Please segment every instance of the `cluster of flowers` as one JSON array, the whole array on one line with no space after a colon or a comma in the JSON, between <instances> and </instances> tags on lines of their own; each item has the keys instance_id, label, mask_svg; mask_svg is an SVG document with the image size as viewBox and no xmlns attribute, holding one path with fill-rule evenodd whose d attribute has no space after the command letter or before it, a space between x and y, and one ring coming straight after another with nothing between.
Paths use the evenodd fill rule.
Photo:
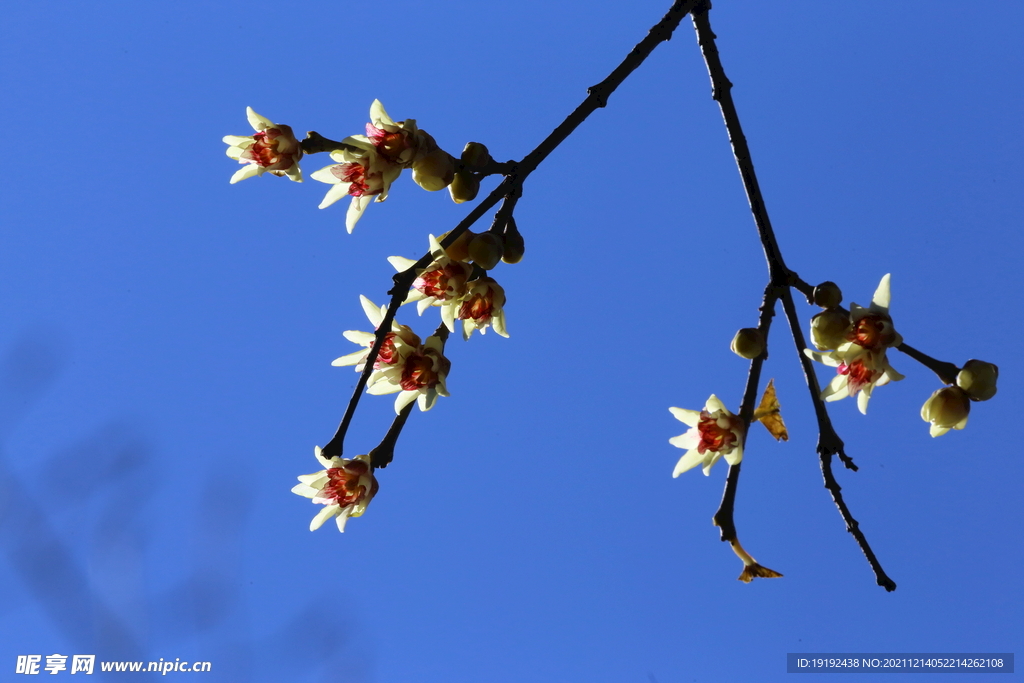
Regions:
<instances>
[{"instance_id":1,"label":"cluster of flowers","mask_svg":"<svg viewBox=\"0 0 1024 683\"><path fill-rule=\"evenodd\" d=\"M857 395L858 408L862 414L866 414L868 403L875 387L905 378L888 363L886 349L902 344L902 337L894 328L889 312L890 296L890 275L886 274L881 280L867 309L852 302L848 312L841 307L842 295L838 287L829 281L815 288L814 298L825 310L813 317L811 325L811 339L818 352L808 349L804 352L814 360L837 368L836 375L822 392L821 398L830 402Z\"/></svg>"},{"instance_id":2,"label":"cluster of flowers","mask_svg":"<svg viewBox=\"0 0 1024 683\"><path fill-rule=\"evenodd\" d=\"M840 306L842 295L835 283L827 282L815 288L814 302L826 309L813 317L811 325L811 339L817 351L806 349L805 353L815 360L837 368L837 375L822 392L822 398L828 402L858 395L858 408L864 414L873 388L904 377L888 364L885 349L903 344L902 338L895 330L889 313L890 295L890 275L886 273L875 292L870 307L864 308L852 303L849 313ZM934 392L922 407L921 416L929 424L932 437L943 435L951 429L963 429L967 423L971 401L986 401L995 395L998 369L994 364L970 359L959 372L954 383Z\"/></svg>"},{"instance_id":3,"label":"cluster of flowers","mask_svg":"<svg viewBox=\"0 0 1024 683\"><path fill-rule=\"evenodd\" d=\"M418 127L415 120L393 121L378 99L371 104L365 135L347 136L329 156L336 162L311 174L313 179L332 185L319 206L322 210L346 196L352 197L346 217L346 227L350 234L371 201L383 202L387 197L390 187L404 169L411 169L413 180L428 192L449 188L454 201L460 203L474 199L480 186L477 173L492 161L486 148L478 143L469 143L459 161L440 148L432 136ZM303 180L299 164L304 151L289 126L274 123L247 108L248 119L256 132L254 136L225 136L223 140L229 145L227 155L245 165L231 177L231 184L267 172L299 182Z\"/></svg>"},{"instance_id":4,"label":"cluster of flowers","mask_svg":"<svg viewBox=\"0 0 1024 683\"><path fill-rule=\"evenodd\" d=\"M391 331L387 332L375 362L367 386L368 394L382 395L400 392L395 402L395 410L398 414L413 401L417 401L421 411L431 410L438 396L448 396L445 382L451 363L443 354L444 340L436 335L429 336L425 343L407 326L392 321ZM338 366L354 365L357 372L362 372L376 338L374 333L351 330L344 332L345 338L365 348L335 359L331 365ZM360 297L364 311L376 330L383 321L387 307L378 307L364 295Z\"/></svg>"}]
</instances>

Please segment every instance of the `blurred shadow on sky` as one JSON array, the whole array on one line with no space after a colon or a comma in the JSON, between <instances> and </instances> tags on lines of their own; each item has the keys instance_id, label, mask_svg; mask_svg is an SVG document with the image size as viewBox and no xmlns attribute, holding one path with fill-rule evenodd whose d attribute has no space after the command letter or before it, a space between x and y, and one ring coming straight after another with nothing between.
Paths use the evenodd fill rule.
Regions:
<instances>
[{"instance_id":1,"label":"blurred shadow on sky","mask_svg":"<svg viewBox=\"0 0 1024 683\"><path fill-rule=\"evenodd\" d=\"M217 681L302 680L355 682L369 680L368 661L353 655L342 625L323 609L324 600L314 594L295 617L270 630L272 635L254 640L253 632L268 632L250 623L242 590L242 540L250 507L236 497L224 497L221 481L210 471L196 501L198 509L190 547L170 560L187 563L183 578L171 587L154 586L146 565L155 561L160 544L145 523L156 511L143 509L161 485L153 440L129 419L112 419L38 461L46 466L28 481L13 470L6 442L9 434L62 374L66 355L58 334L37 328L22 335L0 358L0 551L17 581L6 584L0 614L18 606L19 599L28 599L76 654L97 654L97 660L152 660L182 655L213 662ZM118 681L144 680L149 674L116 673ZM160 514L187 519L186 510L164 510ZM39 643L40 652L52 653L57 644Z\"/></svg>"}]
</instances>

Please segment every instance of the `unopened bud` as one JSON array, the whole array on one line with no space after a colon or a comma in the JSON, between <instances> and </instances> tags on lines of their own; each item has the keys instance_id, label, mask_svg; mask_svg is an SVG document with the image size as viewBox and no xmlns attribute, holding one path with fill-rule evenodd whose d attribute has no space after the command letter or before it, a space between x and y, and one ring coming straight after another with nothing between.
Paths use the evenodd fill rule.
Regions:
<instances>
[{"instance_id":1,"label":"unopened bud","mask_svg":"<svg viewBox=\"0 0 1024 683\"><path fill-rule=\"evenodd\" d=\"M978 360L969 360L958 374L956 380L958 387L962 389L971 400L982 401L992 398L996 393L997 389L998 367L994 364Z\"/></svg>"},{"instance_id":2,"label":"unopened bud","mask_svg":"<svg viewBox=\"0 0 1024 683\"><path fill-rule=\"evenodd\" d=\"M412 167L414 181L424 189L430 191L437 191L445 188L453 181L455 173L454 161L450 155L440 149L435 149L414 160Z\"/></svg>"},{"instance_id":3,"label":"unopened bud","mask_svg":"<svg viewBox=\"0 0 1024 683\"><path fill-rule=\"evenodd\" d=\"M455 172L454 178L448 188L452 198L455 203L463 203L475 199L478 193L480 185L479 179L471 173L464 171Z\"/></svg>"},{"instance_id":4,"label":"unopened bud","mask_svg":"<svg viewBox=\"0 0 1024 683\"><path fill-rule=\"evenodd\" d=\"M449 246L445 248L445 252L450 259L457 261L469 261L469 244L477 234L467 229ZM449 233L444 233L438 238L438 242L442 242Z\"/></svg>"},{"instance_id":5,"label":"unopened bud","mask_svg":"<svg viewBox=\"0 0 1024 683\"><path fill-rule=\"evenodd\" d=\"M963 429L967 423L970 407L970 402L967 395L959 386L948 386L934 392L922 407L921 414L922 419L932 424L930 431L933 437L941 435L952 429Z\"/></svg>"},{"instance_id":6,"label":"unopened bud","mask_svg":"<svg viewBox=\"0 0 1024 683\"><path fill-rule=\"evenodd\" d=\"M823 308L833 308L839 306L842 301L842 293L839 287L834 283L830 281L826 281L814 288L813 295L813 300L815 304Z\"/></svg>"},{"instance_id":7,"label":"unopened bud","mask_svg":"<svg viewBox=\"0 0 1024 683\"><path fill-rule=\"evenodd\" d=\"M520 262L525 252L525 242L515 223L515 219L510 216L503 235L504 247L502 261L506 263L513 264Z\"/></svg>"},{"instance_id":8,"label":"unopened bud","mask_svg":"<svg viewBox=\"0 0 1024 683\"><path fill-rule=\"evenodd\" d=\"M503 253L502 239L497 235L491 232L485 232L475 236L469 244L469 255L473 262L485 270L489 270L495 267L502 257Z\"/></svg>"},{"instance_id":9,"label":"unopened bud","mask_svg":"<svg viewBox=\"0 0 1024 683\"><path fill-rule=\"evenodd\" d=\"M492 159L486 146L481 143L474 142L470 142L466 144L461 156L461 159L466 166L473 170L478 170L482 169L490 163Z\"/></svg>"},{"instance_id":10,"label":"unopened bud","mask_svg":"<svg viewBox=\"0 0 1024 683\"><path fill-rule=\"evenodd\" d=\"M814 316L811 321L811 341L818 350L834 350L846 341L846 334L850 326L849 313L842 308L829 308Z\"/></svg>"},{"instance_id":11,"label":"unopened bud","mask_svg":"<svg viewBox=\"0 0 1024 683\"><path fill-rule=\"evenodd\" d=\"M742 328L736 334L731 342L730 349L739 356L746 359L753 359L759 356L763 353L765 346L765 342L763 334L756 328Z\"/></svg>"}]
</instances>

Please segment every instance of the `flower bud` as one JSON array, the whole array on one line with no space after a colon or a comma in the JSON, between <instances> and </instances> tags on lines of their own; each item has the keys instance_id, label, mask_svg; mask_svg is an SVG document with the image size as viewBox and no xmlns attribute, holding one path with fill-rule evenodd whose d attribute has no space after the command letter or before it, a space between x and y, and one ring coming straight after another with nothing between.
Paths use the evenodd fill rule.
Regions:
<instances>
[{"instance_id":1,"label":"flower bud","mask_svg":"<svg viewBox=\"0 0 1024 683\"><path fill-rule=\"evenodd\" d=\"M486 146L481 143L474 142L470 142L466 144L461 156L461 159L466 166L473 170L480 170L490 163L492 159Z\"/></svg>"},{"instance_id":2,"label":"flower bud","mask_svg":"<svg viewBox=\"0 0 1024 683\"><path fill-rule=\"evenodd\" d=\"M497 235L491 232L485 232L475 236L469 244L469 255L473 262L485 270L489 270L495 267L502 257L503 253L503 248L502 239Z\"/></svg>"},{"instance_id":3,"label":"flower bud","mask_svg":"<svg viewBox=\"0 0 1024 683\"><path fill-rule=\"evenodd\" d=\"M445 188L453 181L455 173L454 161L450 155L440 149L435 149L415 159L412 166L413 174L413 180L424 189L430 191L437 191Z\"/></svg>"},{"instance_id":4,"label":"flower bud","mask_svg":"<svg viewBox=\"0 0 1024 683\"><path fill-rule=\"evenodd\" d=\"M736 334L731 342L730 349L739 356L746 359L753 359L759 356L764 352L765 344L764 337L760 330L753 328L742 328Z\"/></svg>"},{"instance_id":5,"label":"flower bud","mask_svg":"<svg viewBox=\"0 0 1024 683\"><path fill-rule=\"evenodd\" d=\"M517 228L514 218L510 217L503 234L504 248L502 259L504 263L514 264L520 262L525 252L525 245L524 240Z\"/></svg>"},{"instance_id":6,"label":"flower bud","mask_svg":"<svg viewBox=\"0 0 1024 683\"><path fill-rule=\"evenodd\" d=\"M967 423L970 407L970 402L966 393L960 388L956 386L948 386L934 392L922 407L921 414L922 419L931 423L930 433L933 437L941 435L952 429L963 429Z\"/></svg>"},{"instance_id":7,"label":"flower bud","mask_svg":"<svg viewBox=\"0 0 1024 683\"><path fill-rule=\"evenodd\" d=\"M478 193L480 185L479 179L471 173L464 171L460 171L455 173L454 179L448 187L452 200L456 203L463 203L475 199Z\"/></svg>"},{"instance_id":8,"label":"flower bud","mask_svg":"<svg viewBox=\"0 0 1024 683\"><path fill-rule=\"evenodd\" d=\"M815 304L823 308L833 308L839 306L842 301L842 293L839 287L834 283L830 281L826 281L814 288L813 295L813 300Z\"/></svg>"},{"instance_id":9,"label":"flower bud","mask_svg":"<svg viewBox=\"0 0 1024 683\"><path fill-rule=\"evenodd\" d=\"M811 341L818 350L835 350L842 344L846 342L846 333L850 326L849 314L842 308L829 308L814 316L811 321Z\"/></svg>"},{"instance_id":10,"label":"flower bud","mask_svg":"<svg viewBox=\"0 0 1024 683\"><path fill-rule=\"evenodd\" d=\"M455 261L469 261L469 244L476 235L473 231L467 229L449 246L444 250L448 257ZM449 233L447 232L438 237L438 242L443 241Z\"/></svg>"},{"instance_id":11,"label":"flower bud","mask_svg":"<svg viewBox=\"0 0 1024 683\"><path fill-rule=\"evenodd\" d=\"M970 399L977 401L983 401L992 398L997 390L998 367L993 364L978 360L969 360L957 376L956 380L957 386L965 392Z\"/></svg>"}]
</instances>

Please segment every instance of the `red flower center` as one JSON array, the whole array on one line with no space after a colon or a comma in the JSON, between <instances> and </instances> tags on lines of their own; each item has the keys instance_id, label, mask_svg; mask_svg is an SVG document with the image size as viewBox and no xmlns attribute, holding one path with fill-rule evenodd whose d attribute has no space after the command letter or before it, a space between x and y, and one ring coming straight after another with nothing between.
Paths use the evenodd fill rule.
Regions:
<instances>
[{"instance_id":1,"label":"red flower center","mask_svg":"<svg viewBox=\"0 0 1024 683\"><path fill-rule=\"evenodd\" d=\"M468 265L453 262L443 267L424 272L413 282L413 287L425 295L442 301L459 296L468 276Z\"/></svg>"},{"instance_id":2,"label":"red flower center","mask_svg":"<svg viewBox=\"0 0 1024 683\"><path fill-rule=\"evenodd\" d=\"M837 367L837 374L848 376L848 385L850 396L854 395L864 386L872 383L881 377L883 373L873 369L866 364L862 359L858 359L849 364L843 363Z\"/></svg>"},{"instance_id":3,"label":"red flower center","mask_svg":"<svg viewBox=\"0 0 1024 683\"><path fill-rule=\"evenodd\" d=\"M400 385L403 390L417 390L434 386L438 381L438 374L434 369L434 359L418 351L406 359L401 378Z\"/></svg>"},{"instance_id":4,"label":"red flower center","mask_svg":"<svg viewBox=\"0 0 1024 683\"><path fill-rule=\"evenodd\" d=\"M366 126L366 133L368 138L372 141L380 155L389 162L395 164L401 163L401 156L409 147L406 133L402 132L387 132L386 130L380 129L368 123Z\"/></svg>"},{"instance_id":5,"label":"red flower center","mask_svg":"<svg viewBox=\"0 0 1024 683\"><path fill-rule=\"evenodd\" d=\"M330 504L337 504L343 507L360 502L367 494L366 487L360 483L360 478L369 471L369 466L361 460L354 460L341 467L331 468L326 471L329 480L325 485L314 502L322 502ZM375 491L371 491L371 497Z\"/></svg>"},{"instance_id":6,"label":"red flower center","mask_svg":"<svg viewBox=\"0 0 1024 683\"><path fill-rule=\"evenodd\" d=\"M386 334L381 347L374 367L379 368L381 364L393 365L397 360L398 351L394 340L397 335L394 331Z\"/></svg>"},{"instance_id":7,"label":"red flower center","mask_svg":"<svg viewBox=\"0 0 1024 683\"><path fill-rule=\"evenodd\" d=\"M248 151L256 164L262 167L269 167L277 165L278 169L283 170L291 167L294 162L292 158L284 156L279 150L279 142L277 138L283 134L278 128L269 128L262 131L256 132L253 137L255 141Z\"/></svg>"},{"instance_id":8,"label":"red flower center","mask_svg":"<svg viewBox=\"0 0 1024 683\"><path fill-rule=\"evenodd\" d=\"M697 446L698 453L702 455L709 451L713 452L730 451L736 444L737 436L731 427L734 427L732 423L736 418L732 417L724 419L730 423L729 427L722 427L714 417L706 409L701 411L700 418L697 426L700 440Z\"/></svg>"},{"instance_id":9,"label":"red flower center","mask_svg":"<svg viewBox=\"0 0 1024 683\"><path fill-rule=\"evenodd\" d=\"M480 294L475 294L462 304L459 311L458 319L469 319L479 322L486 322L491 319L493 311L493 295L489 289L486 295Z\"/></svg>"},{"instance_id":10,"label":"red flower center","mask_svg":"<svg viewBox=\"0 0 1024 683\"><path fill-rule=\"evenodd\" d=\"M847 336L847 340L855 343L867 349L874 350L891 344L895 339L895 333L890 317L878 314L871 314L863 317L856 321Z\"/></svg>"}]
</instances>

